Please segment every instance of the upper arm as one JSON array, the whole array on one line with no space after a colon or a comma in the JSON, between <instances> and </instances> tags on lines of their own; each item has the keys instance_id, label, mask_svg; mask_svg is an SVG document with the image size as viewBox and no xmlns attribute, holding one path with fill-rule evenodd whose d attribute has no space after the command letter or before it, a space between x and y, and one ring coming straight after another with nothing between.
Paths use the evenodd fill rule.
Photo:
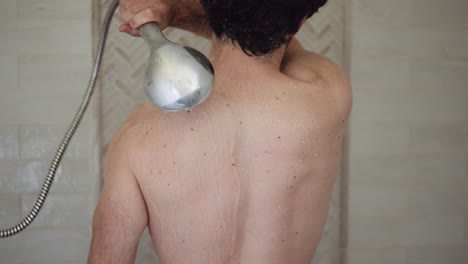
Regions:
<instances>
[{"instance_id":1,"label":"upper arm","mask_svg":"<svg viewBox=\"0 0 468 264\"><path fill-rule=\"evenodd\" d=\"M103 187L98 205L95 212L93 222L93 235L88 263L133 263L135 256L139 240L147 224L148 219L146 206L137 181L130 168L128 157L131 148L131 144L126 136L119 132L111 142L108 150L105 168L105 174Z\"/></svg>"}]
</instances>

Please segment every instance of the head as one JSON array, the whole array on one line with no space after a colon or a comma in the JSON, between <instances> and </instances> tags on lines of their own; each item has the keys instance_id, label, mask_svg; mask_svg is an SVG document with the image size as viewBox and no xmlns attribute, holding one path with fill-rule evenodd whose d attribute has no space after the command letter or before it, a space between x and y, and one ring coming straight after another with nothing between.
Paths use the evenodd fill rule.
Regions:
<instances>
[{"instance_id":1,"label":"head","mask_svg":"<svg viewBox=\"0 0 468 264\"><path fill-rule=\"evenodd\" d=\"M200 0L207 14L209 23L218 38L226 37L242 48L244 52L250 55L263 55L268 54L277 49L281 46L288 43L293 36L297 33L304 20L312 16L321 7L328 1L326 0Z\"/></svg>"}]
</instances>

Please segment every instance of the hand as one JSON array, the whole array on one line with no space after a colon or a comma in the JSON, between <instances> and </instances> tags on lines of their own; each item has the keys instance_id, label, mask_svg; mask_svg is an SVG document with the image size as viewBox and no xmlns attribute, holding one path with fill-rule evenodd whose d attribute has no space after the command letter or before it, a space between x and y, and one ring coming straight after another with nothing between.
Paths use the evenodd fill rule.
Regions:
<instances>
[{"instance_id":1,"label":"hand","mask_svg":"<svg viewBox=\"0 0 468 264\"><path fill-rule=\"evenodd\" d=\"M151 22L157 22L161 30L163 30L175 22L175 6L172 1L166 0L120 0L119 10L124 22L119 28L119 31L124 32L134 37L140 36L137 29L144 24Z\"/></svg>"}]
</instances>

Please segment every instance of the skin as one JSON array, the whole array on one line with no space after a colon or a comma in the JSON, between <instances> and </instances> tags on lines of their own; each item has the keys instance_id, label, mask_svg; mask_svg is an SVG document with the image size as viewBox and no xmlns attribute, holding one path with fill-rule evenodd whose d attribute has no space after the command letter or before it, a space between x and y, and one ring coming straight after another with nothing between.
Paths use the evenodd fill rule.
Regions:
<instances>
[{"instance_id":1,"label":"skin","mask_svg":"<svg viewBox=\"0 0 468 264\"><path fill-rule=\"evenodd\" d=\"M295 40L264 57L250 57L228 40L222 40L212 37L212 49L209 56L216 71L216 83L212 93L206 101L191 111L176 113L165 113L147 103L137 108L116 134L109 146L105 168L105 178L100 200L94 215L92 244L88 263L133 263L141 234L147 226L162 264L192 263L209 264L310 263L324 227L332 189L340 162L342 140L351 107L351 92L348 82L338 67L327 59L306 50ZM160 25L174 25L208 36L210 32L197 13L199 5L187 10L198 15L192 19L179 8L182 19L176 19L170 8L161 8L162 1L129 1L123 2L122 14L126 23L120 27L121 31L137 36L135 28L148 21L160 21Z\"/></svg>"}]
</instances>

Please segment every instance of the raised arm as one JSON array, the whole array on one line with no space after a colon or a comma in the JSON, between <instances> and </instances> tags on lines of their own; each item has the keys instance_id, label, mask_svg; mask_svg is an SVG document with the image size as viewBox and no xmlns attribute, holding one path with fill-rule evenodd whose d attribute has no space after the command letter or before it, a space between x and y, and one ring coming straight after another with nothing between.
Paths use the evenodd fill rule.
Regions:
<instances>
[{"instance_id":1,"label":"raised arm","mask_svg":"<svg viewBox=\"0 0 468 264\"><path fill-rule=\"evenodd\" d=\"M131 145L124 133L120 132L113 138L108 150L108 157L106 162L104 183L99 202L94 215L93 226L93 235L88 264L122 264L133 263L140 237L146 226L148 219L146 206L137 181L131 171L128 157Z\"/></svg>"},{"instance_id":2,"label":"raised arm","mask_svg":"<svg viewBox=\"0 0 468 264\"><path fill-rule=\"evenodd\" d=\"M120 31L125 32L133 36L139 36L137 29L142 25L149 22L157 22L162 30L170 26L186 30L196 34L207 38L211 37L212 32L205 15L205 12L199 0L120 0L120 13L125 23L120 26Z\"/></svg>"}]
</instances>

